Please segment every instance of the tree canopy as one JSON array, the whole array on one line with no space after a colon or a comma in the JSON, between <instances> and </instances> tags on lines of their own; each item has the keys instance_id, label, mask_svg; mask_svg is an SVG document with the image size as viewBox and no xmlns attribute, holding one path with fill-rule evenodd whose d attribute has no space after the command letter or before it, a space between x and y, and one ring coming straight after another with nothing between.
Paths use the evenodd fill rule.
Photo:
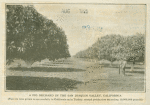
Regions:
<instances>
[{"instance_id":1,"label":"tree canopy","mask_svg":"<svg viewBox=\"0 0 150 105\"><path fill-rule=\"evenodd\" d=\"M98 39L97 42L92 45L92 47L90 47L87 49L83 51L78 52L75 56L75 57L84 58L97 59L101 60L103 59L108 60L112 62L116 60L121 60L121 59L134 62L136 61L140 61L142 62L144 61L145 53L145 36L142 34L136 33L138 34L130 36L112 35L107 35Z\"/></svg>"},{"instance_id":2,"label":"tree canopy","mask_svg":"<svg viewBox=\"0 0 150 105\"><path fill-rule=\"evenodd\" d=\"M12 61L14 59L21 59L28 62L33 61L39 61L47 58L50 60L54 60L56 59L70 57L69 51L69 47L67 43L67 38L63 29L57 26L52 20L48 19L36 11L36 10L33 5L28 6L18 5L7 5L6 12L6 17L7 15L6 22L6 58L8 61Z\"/></svg>"}]
</instances>

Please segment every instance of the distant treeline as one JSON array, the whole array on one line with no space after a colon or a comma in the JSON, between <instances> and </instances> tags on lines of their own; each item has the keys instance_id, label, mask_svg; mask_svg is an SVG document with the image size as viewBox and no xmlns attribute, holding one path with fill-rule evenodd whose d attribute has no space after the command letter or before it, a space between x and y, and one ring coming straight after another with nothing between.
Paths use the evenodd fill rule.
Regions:
<instances>
[{"instance_id":1,"label":"distant treeline","mask_svg":"<svg viewBox=\"0 0 150 105\"><path fill-rule=\"evenodd\" d=\"M56 59L70 57L69 51L69 47L67 43L67 38L63 29L57 26L52 20L48 19L36 11L36 9L31 5L27 6L19 5L7 5L6 8L6 17L7 15L6 22L6 57L7 61L11 61L14 59L21 59L28 62L40 61L44 59L54 60Z\"/></svg>"},{"instance_id":2,"label":"distant treeline","mask_svg":"<svg viewBox=\"0 0 150 105\"><path fill-rule=\"evenodd\" d=\"M146 35L137 33L138 34L130 36L114 35L107 35L98 39L98 41L92 45L92 46L87 49L83 51L78 52L75 56L75 57L80 58L85 58L102 60L103 59L108 60L112 62L118 60L125 60L135 62L142 62L144 61L145 53L145 36Z\"/></svg>"}]
</instances>

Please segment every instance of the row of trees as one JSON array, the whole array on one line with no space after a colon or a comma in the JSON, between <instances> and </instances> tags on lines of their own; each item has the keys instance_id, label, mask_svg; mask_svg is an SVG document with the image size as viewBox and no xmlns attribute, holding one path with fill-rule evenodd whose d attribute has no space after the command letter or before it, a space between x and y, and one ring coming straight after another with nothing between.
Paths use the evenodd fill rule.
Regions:
<instances>
[{"instance_id":1,"label":"row of trees","mask_svg":"<svg viewBox=\"0 0 150 105\"><path fill-rule=\"evenodd\" d=\"M75 56L75 57L84 58L97 59L101 60L103 59L108 60L112 62L118 60L125 60L130 61L135 63L136 61L139 62L144 62L145 52L145 36L142 34L136 33L138 34L130 36L112 35L107 35L103 37L99 38L97 42L87 49L83 51L78 52Z\"/></svg>"},{"instance_id":2,"label":"row of trees","mask_svg":"<svg viewBox=\"0 0 150 105\"><path fill-rule=\"evenodd\" d=\"M15 59L21 59L25 61L27 63L31 64L36 61L39 61L45 59L54 60L56 59L70 57L69 51L68 49L69 47L67 43L67 39L65 33L62 28L58 27L53 21L48 19L36 11L36 10L32 5L28 6L18 5L7 5L7 7L6 11L7 15L6 38L6 59L8 64Z\"/></svg>"}]
</instances>

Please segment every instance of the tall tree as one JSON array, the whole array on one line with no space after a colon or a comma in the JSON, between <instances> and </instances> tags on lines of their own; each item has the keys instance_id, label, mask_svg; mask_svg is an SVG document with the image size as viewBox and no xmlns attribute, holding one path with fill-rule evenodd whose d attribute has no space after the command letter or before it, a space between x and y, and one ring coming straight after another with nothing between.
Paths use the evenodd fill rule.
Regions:
<instances>
[{"instance_id":1,"label":"tall tree","mask_svg":"<svg viewBox=\"0 0 150 105\"><path fill-rule=\"evenodd\" d=\"M48 58L49 60L53 60L61 58L69 57L70 56L68 48L69 48L68 44L67 43L67 38L64 31L56 25L53 21L46 18L42 15L36 11L32 5L28 6L18 5L7 5L7 15L6 38L7 36L6 43L6 58L8 62L8 63L12 61L17 58L17 59L21 59L23 60L30 65L34 62L42 60Z\"/></svg>"}]
</instances>

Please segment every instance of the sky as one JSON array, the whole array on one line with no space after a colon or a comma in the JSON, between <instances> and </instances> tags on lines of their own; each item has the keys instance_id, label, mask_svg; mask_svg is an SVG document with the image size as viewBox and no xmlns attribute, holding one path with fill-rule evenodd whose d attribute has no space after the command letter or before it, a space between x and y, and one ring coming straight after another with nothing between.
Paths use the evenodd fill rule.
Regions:
<instances>
[{"instance_id":1,"label":"sky","mask_svg":"<svg viewBox=\"0 0 150 105\"><path fill-rule=\"evenodd\" d=\"M99 38L108 34L118 34L126 36L127 35L135 35L136 33L140 33L145 34L145 22L146 6L144 5L108 5L88 4L36 4L34 6L37 11L49 19L53 20L54 24L55 23L64 30L67 37L67 42L69 46L69 50L71 55L75 55L78 52L86 49L94 44L98 39ZM68 12L65 11L70 11Z\"/></svg>"}]
</instances>

